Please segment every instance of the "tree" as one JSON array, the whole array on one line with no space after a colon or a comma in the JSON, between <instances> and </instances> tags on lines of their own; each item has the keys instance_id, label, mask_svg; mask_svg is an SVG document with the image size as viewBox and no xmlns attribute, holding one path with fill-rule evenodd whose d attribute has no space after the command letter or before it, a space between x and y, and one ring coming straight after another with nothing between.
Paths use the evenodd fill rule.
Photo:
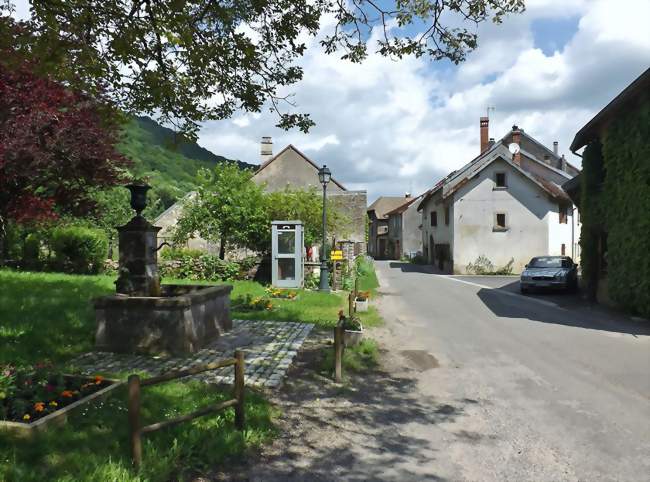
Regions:
<instances>
[{"instance_id":1,"label":"tree","mask_svg":"<svg viewBox=\"0 0 650 482\"><path fill-rule=\"evenodd\" d=\"M238 247L262 251L269 227L267 222L264 191L252 181L252 172L248 170L241 170L236 163L229 162L218 165L213 170L201 169L198 175L198 189L195 196L187 201L177 225L174 237L177 242L185 241L196 233L202 238L220 246L219 258L224 259L227 248Z\"/></svg>"},{"instance_id":2,"label":"tree","mask_svg":"<svg viewBox=\"0 0 650 482\"><path fill-rule=\"evenodd\" d=\"M322 234L322 199L320 193L316 188L308 189L292 189L286 188L285 190L268 193L266 202L268 223L274 220L302 220L304 227L304 241L306 246L311 246L321 242ZM331 234L335 232L342 236L341 227L349 224L350 220L331 197L327 201L327 231Z\"/></svg>"},{"instance_id":3,"label":"tree","mask_svg":"<svg viewBox=\"0 0 650 482\"><path fill-rule=\"evenodd\" d=\"M63 214L81 215L93 210L92 192L94 188L113 185L120 181L129 162L114 149L118 134L118 123L105 106L48 78L33 74L38 67L25 61L14 62L10 70L4 60L20 58L14 50L0 49L0 242L4 255L8 247L3 241L9 221L23 224L41 220L54 219Z\"/></svg>"},{"instance_id":4,"label":"tree","mask_svg":"<svg viewBox=\"0 0 650 482\"><path fill-rule=\"evenodd\" d=\"M313 123L308 114L283 112L282 100L291 103L284 87L299 82L304 72L297 62L307 49L306 38L319 34L323 17L334 18L333 26L319 42L326 53L341 53L341 58L360 63L374 47L380 55L397 58L412 55L460 63L477 45L476 25L487 20L500 23L506 14L523 12L523 0L259 0L105 0L98 2L83 0L31 1L31 20L20 24L20 31L0 27L0 45L16 45L45 61L39 65L90 94L107 90L116 105L128 112L159 114L163 122L181 123L184 132L193 137L201 120L229 118L237 109L258 113L267 101L279 117L278 127L297 127L306 132ZM380 32L376 45L369 44L374 29Z\"/></svg>"}]
</instances>

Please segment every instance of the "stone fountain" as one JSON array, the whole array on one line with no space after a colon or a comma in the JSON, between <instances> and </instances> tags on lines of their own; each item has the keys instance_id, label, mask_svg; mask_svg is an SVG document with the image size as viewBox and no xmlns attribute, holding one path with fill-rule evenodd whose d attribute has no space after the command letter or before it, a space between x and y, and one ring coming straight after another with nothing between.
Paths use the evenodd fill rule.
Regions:
<instances>
[{"instance_id":1,"label":"stone fountain","mask_svg":"<svg viewBox=\"0 0 650 482\"><path fill-rule=\"evenodd\" d=\"M116 294L95 299L94 304L97 324L96 345L97 350L124 353L140 353L156 355L180 355L194 353L232 327L230 315L230 285L187 285L161 284L157 262L157 252L165 243L158 246L157 233L162 228L151 225L141 214L146 206L146 194L150 186L139 184L125 186L131 191L131 206L137 213L126 225L117 228L119 235L119 274L116 283Z\"/></svg>"}]
</instances>

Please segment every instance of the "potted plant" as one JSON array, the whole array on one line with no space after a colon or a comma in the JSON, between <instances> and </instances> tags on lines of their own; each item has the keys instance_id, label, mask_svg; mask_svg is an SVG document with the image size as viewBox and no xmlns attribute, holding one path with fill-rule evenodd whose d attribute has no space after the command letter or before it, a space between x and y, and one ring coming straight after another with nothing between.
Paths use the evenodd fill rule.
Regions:
<instances>
[{"instance_id":1,"label":"potted plant","mask_svg":"<svg viewBox=\"0 0 650 482\"><path fill-rule=\"evenodd\" d=\"M356 316L346 317L341 309L339 312L339 325L344 327L344 346L349 347L358 345L361 341L363 336L363 328L360 319Z\"/></svg>"},{"instance_id":2,"label":"potted plant","mask_svg":"<svg viewBox=\"0 0 650 482\"><path fill-rule=\"evenodd\" d=\"M357 293L355 300L355 310L358 312L364 312L368 311L370 294L369 291L362 291Z\"/></svg>"}]
</instances>

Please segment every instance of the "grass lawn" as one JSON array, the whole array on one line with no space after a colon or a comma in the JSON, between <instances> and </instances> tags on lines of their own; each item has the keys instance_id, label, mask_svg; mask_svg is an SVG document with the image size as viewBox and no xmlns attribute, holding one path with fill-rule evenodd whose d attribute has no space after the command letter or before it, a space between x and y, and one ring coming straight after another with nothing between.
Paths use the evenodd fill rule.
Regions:
<instances>
[{"instance_id":1,"label":"grass lawn","mask_svg":"<svg viewBox=\"0 0 650 482\"><path fill-rule=\"evenodd\" d=\"M0 437L0 480L17 481L63 480L68 481L95 481L178 480L240 454L248 448L260 445L274 437L273 419L277 411L260 395L249 389L246 408L247 426L243 434L235 430L232 409L148 435L144 440L144 462L141 474L135 474L130 467L125 389L120 388L110 397L70 416L66 425L47 432L28 442ZM31 273L0 270L0 364L33 364L48 359L61 368L73 358L93 349L95 325L94 313L90 300L95 297L114 293L114 276L82 276L51 273ZM150 423L192 411L230 395L224 390L196 383L175 382L156 387L145 388L143 392L143 423ZM271 311L247 312L233 312L233 317L238 318L309 322L328 327L335 326L338 310L347 308L346 293L323 293L299 290L298 300L273 300L274 307ZM264 286L249 281L234 282L232 297L234 301L249 294L253 296L265 296ZM378 314L373 308L367 313L360 313L364 326L373 326L382 322Z\"/></svg>"}]
</instances>

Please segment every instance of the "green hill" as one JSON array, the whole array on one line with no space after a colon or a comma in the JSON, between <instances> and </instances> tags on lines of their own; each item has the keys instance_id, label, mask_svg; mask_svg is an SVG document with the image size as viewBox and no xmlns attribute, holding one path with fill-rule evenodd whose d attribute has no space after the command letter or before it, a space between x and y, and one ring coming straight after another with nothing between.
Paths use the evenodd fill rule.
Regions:
<instances>
[{"instance_id":1,"label":"green hill","mask_svg":"<svg viewBox=\"0 0 650 482\"><path fill-rule=\"evenodd\" d=\"M117 149L133 161L132 174L137 177L147 179L152 186L152 197L159 199L159 210L164 210L194 188L195 175L200 168L211 168L222 162L228 161L227 158L215 154L197 144L180 140L172 130L162 126L148 117L136 117L124 127L124 135ZM241 168L256 168L256 166L240 161L236 161Z\"/></svg>"}]
</instances>

